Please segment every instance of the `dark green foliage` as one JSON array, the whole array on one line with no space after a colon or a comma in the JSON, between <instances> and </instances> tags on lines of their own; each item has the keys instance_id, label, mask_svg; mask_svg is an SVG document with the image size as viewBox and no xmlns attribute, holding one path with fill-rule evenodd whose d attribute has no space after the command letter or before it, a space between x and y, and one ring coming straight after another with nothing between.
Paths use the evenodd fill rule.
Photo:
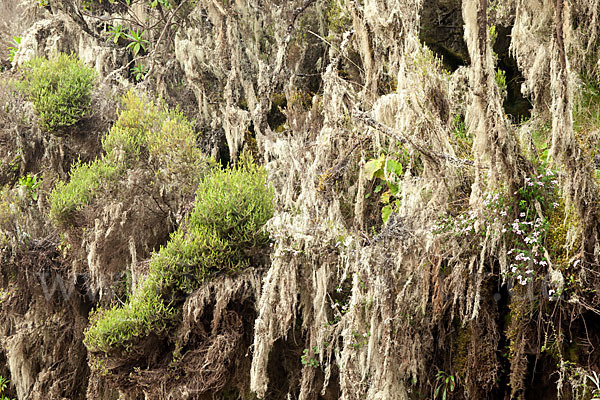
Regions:
<instances>
[{"instance_id":1,"label":"dark green foliage","mask_svg":"<svg viewBox=\"0 0 600 400\"><path fill-rule=\"evenodd\" d=\"M6 389L8 385L9 381L9 380L1 376L0 377L0 400L12 400L5 395L3 393Z\"/></svg>"}]
</instances>

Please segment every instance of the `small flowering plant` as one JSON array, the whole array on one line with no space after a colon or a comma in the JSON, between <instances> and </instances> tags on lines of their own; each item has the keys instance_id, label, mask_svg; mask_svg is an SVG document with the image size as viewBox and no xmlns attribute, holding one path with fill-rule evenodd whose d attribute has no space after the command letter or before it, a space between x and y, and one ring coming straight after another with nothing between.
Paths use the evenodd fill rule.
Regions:
<instances>
[{"instance_id":1,"label":"small flowering plant","mask_svg":"<svg viewBox=\"0 0 600 400\"><path fill-rule=\"evenodd\" d=\"M520 285L524 285L533 280L537 267L547 267L548 261L544 255L545 254L544 239L548 224L547 219L538 217L533 221L523 220L516 218L502 230L510 231L513 235L513 246L508 252L510 262L508 275L516 279ZM519 216L522 218L527 218L523 212Z\"/></svg>"},{"instance_id":2,"label":"small flowering plant","mask_svg":"<svg viewBox=\"0 0 600 400\"><path fill-rule=\"evenodd\" d=\"M511 247L507 253L509 265L506 277L513 278L521 285L525 285L535 279L537 271L544 270L548 263L546 256L545 239L549 224L547 216L558 206L557 200L558 196L556 173L540 165L535 176L525 178L523 186L513 193L514 198L507 198L504 194L495 192L489 193L484 196L483 209L478 212L472 210L462 213L455 217L447 217L432 226L432 233L452 233L459 237L466 239L472 238L475 234L477 223L479 223L479 233L485 236L489 230L494 229L499 230ZM540 205L542 216L537 212L536 203Z\"/></svg>"},{"instance_id":3,"label":"small flowering plant","mask_svg":"<svg viewBox=\"0 0 600 400\"><path fill-rule=\"evenodd\" d=\"M510 262L508 276L513 277L519 284L524 285L533 280L535 276L536 270L545 269L549 263L546 257L547 252L544 244L549 225L548 218L543 214L548 214L558 207L557 199L558 195L556 173L540 165L537 176L524 178L524 186L512 193L520 199L518 206L518 216L509 223L504 225L502 229L511 233L513 246L508 252ZM536 202L540 205L543 215L539 215L535 206Z\"/></svg>"}]
</instances>

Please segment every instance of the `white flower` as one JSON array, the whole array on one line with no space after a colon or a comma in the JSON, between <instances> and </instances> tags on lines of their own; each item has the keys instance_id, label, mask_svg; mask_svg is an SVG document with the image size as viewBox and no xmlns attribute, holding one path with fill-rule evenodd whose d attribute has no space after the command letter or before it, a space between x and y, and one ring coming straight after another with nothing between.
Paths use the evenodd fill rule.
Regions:
<instances>
[{"instance_id":1,"label":"white flower","mask_svg":"<svg viewBox=\"0 0 600 400\"><path fill-rule=\"evenodd\" d=\"M575 267L579 264L581 260L577 260L573 263L573 267Z\"/></svg>"},{"instance_id":2,"label":"white flower","mask_svg":"<svg viewBox=\"0 0 600 400\"><path fill-rule=\"evenodd\" d=\"M525 217L526 214L523 212L521 212L520 215L521 218Z\"/></svg>"},{"instance_id":3,"label":"white flower","mask_svg":"<svg viewBox=\"0 0 600 400\"><path fill-rule=\"evenodd\" d=\"M508 214L504 211L501 211L500 214L501 216L505 216Z\"/></svg>"}]
</instances>

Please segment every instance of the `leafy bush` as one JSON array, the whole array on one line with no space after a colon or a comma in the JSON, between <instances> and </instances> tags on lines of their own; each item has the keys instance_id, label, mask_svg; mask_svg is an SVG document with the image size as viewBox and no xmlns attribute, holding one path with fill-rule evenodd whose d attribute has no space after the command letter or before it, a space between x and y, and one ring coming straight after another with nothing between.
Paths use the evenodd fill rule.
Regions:
<instances>
[{"instance_id":1,"label":"leafy bush","mask_svg":"<svg viewBox=\"0 0 600 400\"><path fill-rule=\"evenodd\" d=\"M60 224L68 222L74 212L90 204L103 187L114 188L129 168L140 167L152 170L157 181L172 192L189 190L191 197L203 171L211 164L201 153L196 146L196 136L190 122L179 113L169 110L165 105L157 105L145 98L131 91L122 98L123 108L117 121L103 139L102 146L106 154L103 158L87 164L76 162L71 169L69 183L59 182L50 196L50 214L54 221Z\"/></svg>"},{"instance_id":2,"label":"leafy bush","mask_svg":"<svg viewBox=\"0 0 600 400\"><path fill-rule=\"evenodd\" d=\"M23 188L25 192L25 196L34 202L38 201L38 189L40 184L40 180L38 179L36 175L27 174L27 175L21 177L18 182L19 186Z\"/></svg>"},{"instance_id":3,"label":"leafy bush","mask_svg":"<svg viewBox=\"0 0 600 400\"><path fill-rule=\"evenodd\" d=\"M137 341L153 333L159 334L168 330L178 313L177 306L182 303L185 295L198 288L204 280L222 271L232 272L250 265L249 255L268 242L268 235L261 229L273 212L272 203L273 191L266 183L266 174L264 169L256 167L251 160L247 160L241 168L227 170L215 169L206 175L198 187L194 209L183 227L172 235L167 245L161 248L151 259L149 275L140 291L127 304L96 312L86 333L85 344L91 351L108 353L115 349L130 351Z\"/></svg>"},{"instance_id":4,"label":"leafy bush","mask_svg":"<svg viewBox=\"0 0 600 400\"><path fill-rule=\"evenodd\" d=\"M50 131L73 125L81 119L89 112L92 92L96 81L96 74L94 70L86 65L74 55L58 54L49 59L41 58L36 58L30 61L25 65L23 73L23 88L26 94L33 103L39 118L39 122L42 127Z\"/></svg>"},{"instance_id":5,"label":"leafy bush","mask_svg":"<svg viewBox=\"0 0 600 400\"><path fill-rule=\"evenodd\" d=\"M104 160L97 160L87 164L76 161L71 168L70 179L69 183L59 181L52 192L49 199L50 205L50 215L53 220L59 224L68 222L74 212L80 210L89 203L102 183L114 178L118 176L119 170L118 166Z\"/></svg>"},{"instance_id":6,"label":"leafy bush","mask_svg":"<svg viewBox=\"0 0 600 400\"><path fill-rule=\"evenodd\" d=\"M6 395L2 394L6 389L8 385L9 381L9 380L1 376L0 377L0 400L11 400Z\"/></svg>"},{"instance_id":7,"label":"leafy bush","mask_svg":"<svg viewBox=\"0 0 600 400\"><path fill-rule=\"evenodd\" d=\"M272 215L272 189L266 186L266 172L262 169L254 166L252 161L246 161L243 166L237 169L222 170L218 169L207 175L198 187L196 205L190 219L190 225L202 227L213 231L220 237L233 243L236 248L247 248L266 244L269 235L259 230Z\"/></svg>"},{"instance_id":8,"label":"leafy bush","mask_svg":"<svg viewBox=\"0 0 600 400\"><path fill-rule=\"evenodd\" d=\"M91 328L86 333L85 343L88 348L107 352L113 348L121 348L127 352L131 349L137 338L147 337L153 332L159 334L168 329L171 320L175 318L176 313L171 306L165 305L164 301L157 296L152 294L150 290L146 290L139 296L122 306L109 309L100 309L93 313L90 319Z\"/></svg>"},{"instance_id":9,"label":"leafy bush","mask_svg":"<svg viewBox=\"0 0 600 400\"><path fill-rule=\"evenodd\" d=\"M122 99L122 110L117 121L101 142L108 158L116 162L123 161L129 168L139 161L150 162L155 170L172 174L191 173L190 166L194 167L202 157L200 150L196 146L196 135L192 125L181 113L171 110L163 103L157 104L131 90Z\"/></svg>"}]
</instances>

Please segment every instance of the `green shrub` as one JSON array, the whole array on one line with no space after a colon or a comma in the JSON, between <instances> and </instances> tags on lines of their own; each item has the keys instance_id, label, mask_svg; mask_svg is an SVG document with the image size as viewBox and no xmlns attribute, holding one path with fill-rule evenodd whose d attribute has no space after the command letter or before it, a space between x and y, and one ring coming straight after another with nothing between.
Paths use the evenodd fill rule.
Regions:
<instances>
[{"instance_id":1,"label":"green shrub","mask_svg":"<svg viewBox=\"0 0 600 400\"><path fill-rule=\"evenodd\" d=\"M145 163L149 162L151 167L158 173L185 176L193 175L198 168L205 169L207 161L199 162L204 159L196 145L196 135L192 125L181 113L171 110L163 103L157 104L149 100L143 95L139 95L130 90L122 99L122 110L117 121L102 141L103 148L108 158L114 161L124 161L129 168L141 161Z\"/></svg>"},{"instance_id":2,"label":"green shrub","mask_svg":"<svg viewBox=\"0 0 600 400\"><path fill-rule=\"evenodd\" d=\"M164 105L157 105L145 98L131 91L123 97L122 103L123 107L118 119L103 140L102 145L106 155L101 159L85 164L77 162L72 166L68 183L60 181L50 195L50 214L54 221L60 224L69 222L74 212L90 204L103 187L114 188L127 170L138 167L153 170L155 183L159 183L162 188L168 188L169 192L187 192L191 198L203 172L213 163L201 154L200 150L196 147L196 135L190 122L182 114L170 110Z\"/></svg>"},{"instance_id":3,"label":"green shrub","mask_svg":"<svg viewBox=\"0 0 600 400\"><path fill-rule=\"evenodd\" d=\"M151 291L145 291L140 297L135 297L125 305L108 309L99 309L91 315L90 320L91 327L86 333L85 343L88 348L92 349L108 351L112 348L120 348L126 351L130 351L137 338L145 338L153 332L159 334L166 331L170 325L170 321L175 318L176 313L172 307L165 304L163 300L156 296L152 296Z\"/></svg>"},{"instance_id":4,"label":"green shrub","mask_svg":"<svg viewBox=\"0 0 600 400\"><path fill-rule=\"evenodd\" d=\"M39 118L40 126L50 131L63 127L71 126L88 114L90 108L91 96L96 80L96 72L73 55L59 54L48 59L42 58L35 58L26 64L23 71L23 90L33 103Z\"/></svg>"},{"instance_id":5,"label":"green shrub","mask_svg":"<svg viewBox=\"0 0 600 400\"><path fill-rule=\"evenodd\" d=\"M119 170L118 166L103 160L97 160L93 162L85 164L78 161L73 164L70 175L70 181L67 183L59 181L52 192L49 198L50 206L50 215L53 220L60 224L68 222L74 212L79 210L88 205L103 182L113 179L118 176Z\"/></svg>"},{"instance_id":6,"label":"green shrub","mask_svg":"<svg viewBox=\"0 0 600 400\"><path fill-rule=\"evenodd\" d=\"M161 120L166 117L154 103L149 101L144 97L140 97L135 92L130 91L122 98L122 109L117 120L108 133L102 140L102 147L107 154L107 158L124 161L130 166L134 163L140 160L143 150L146 146L148 141L148 136L159 129ZM148 155L146 151L145 159Z\"/></svg>"},{"instance_id":7,"label":"green shrub","mask_svg":"<svg viewBox=\"0 0 600 400\"><path fill-rule=\"evenodd\" d=\"M232 242L237 249L264 245L268 240L268 235L260 230L273 213L272 202L273 192L266 184L266 172L261 168L254 166L253 161L242 160L242 167L235 169L222 170L218 169L207 175L200 184L197 193L196 205L190 219L190 225L203 227L209 230L214 230L219 237Z\"/></svg>"},{"instance_id":8,"label":"green shrub","mask_svg":"<svg viewBox=\"0 0 600 400\"><path fill-rule=\"evenodd\" d=\"M127 304L99 311L95 314L85 335L85 343L90 351L108 353L115 349L127 351L131 350L136 341L152 333L161 334L170 328L179 312L177 307L182 303L186 295L196 289L207 279L220 272L233 272L250 265L249 255L268 242L268 236L262 228L273 212L273 192L266 182L266 173L263 168L256 167L251 160L246 160L241 168L227 170L215 169L206 175L198 187L194 209L182 228L171 235L170 241L151 258L149 275L141 289Z\"/></svg>"}]
</instances>

